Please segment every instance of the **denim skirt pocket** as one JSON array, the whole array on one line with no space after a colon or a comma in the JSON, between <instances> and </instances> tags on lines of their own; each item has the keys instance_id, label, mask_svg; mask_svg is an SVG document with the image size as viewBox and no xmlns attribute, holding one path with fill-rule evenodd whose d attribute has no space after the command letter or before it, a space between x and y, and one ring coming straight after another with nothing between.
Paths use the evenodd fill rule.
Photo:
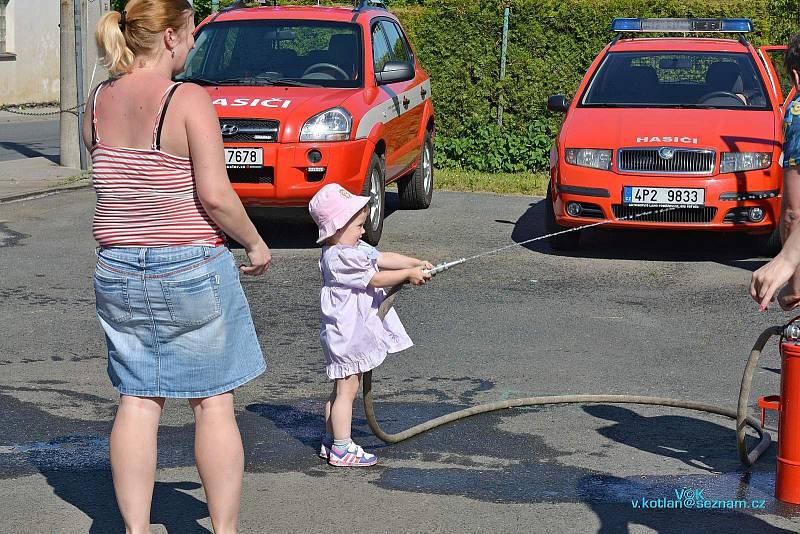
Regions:
<instances>
[{"instance_id":1,"label":"denim skirt pocket","mask_svg":"<svg viewBox=\"0 0 800 534\"><path fill-rule=\"evenodd\" d=\"M113 277L102 275L95 273L94 280L97 313L105 320L111 323L119 324L124 323L130 320L132 315L128 291L128 278L124 277Z\"/></svg>"},{"instance_id":2,"label":"denim skirt pocket","mask_svg":"<svg viewBox=\"0 0 800 534\"><path fill-rule=\"evenodd\" d=\"M185 280L160 280L162 292L169 311L171 321L174 325L186 327L203 325L221 316L221 307L219 291L220 277L214 271L203 275Z\"/></svg>"}]
</instances>

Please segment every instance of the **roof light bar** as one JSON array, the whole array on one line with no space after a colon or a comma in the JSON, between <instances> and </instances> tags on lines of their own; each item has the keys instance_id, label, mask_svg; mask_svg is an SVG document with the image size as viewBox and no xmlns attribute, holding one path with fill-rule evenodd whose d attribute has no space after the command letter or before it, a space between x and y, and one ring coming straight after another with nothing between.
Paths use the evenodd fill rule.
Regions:
<instances>
[{"instance_id":1,"label":"roof light bar","mask_svg":"<svg viewBox=\"0 0 800 534\"><path fill-rule=\"evenodd\" d=\"M616 32L649 32L670 33L674 32L681 33L747 33L753 31L753 24L750 19L738 18L705 18L701 19L689 18L617 18L612 21L612 30Z\"/></svg>"}]
</instances>

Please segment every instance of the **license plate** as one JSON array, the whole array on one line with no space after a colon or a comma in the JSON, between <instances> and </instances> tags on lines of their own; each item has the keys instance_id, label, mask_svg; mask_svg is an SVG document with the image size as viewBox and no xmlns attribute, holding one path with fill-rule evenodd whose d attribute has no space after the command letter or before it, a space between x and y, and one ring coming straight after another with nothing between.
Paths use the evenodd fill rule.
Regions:
<instances>
[{"instance_id":1,"label":"license plate","mask_svg":"<svg viewBox=\"0 0 800 534\"><path fill-rule=\"evenodd\" d=\"M678 206L701 207L704 205L705 190L701 188L668 188L650 187L624 186L623 193L623 204L658 206Z\"/></svg>"},{"instance_id":2,"label":"license plate","mask_svg":"<svg viewBox=\"0 0 800 534\"><path fill-rule=\"evenodd\" d=\"M227 168L258 168L263 167L263 148L225 148L225 159Z\"/></svg>"}]
</instances>

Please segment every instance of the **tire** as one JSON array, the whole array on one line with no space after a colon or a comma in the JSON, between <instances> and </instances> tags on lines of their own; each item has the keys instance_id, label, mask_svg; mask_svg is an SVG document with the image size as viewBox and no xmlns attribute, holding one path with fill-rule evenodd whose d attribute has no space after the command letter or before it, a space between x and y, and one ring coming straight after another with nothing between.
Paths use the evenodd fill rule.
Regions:
<instances>
[{"instance_id":1,"label":"tire","mask_svg":"<svg viewBox=\"0 0 800 534\"><path fill-rule=\"evenodd\" d=\"M754 247L759 254L769 257L773 257L779 253L782 247L780 232L778 226L769 234L753 236L754 243Z\"/></svg>"},{"instance_id":2,"label":"tire","mask_svg":"<svg viewBox=\"0 0 800 534\"><path fill-rule=\"evenodd\" d=\"M576 230L571 232L549 238L548 241L552 249L556 251L568 251L578 249L580 240L580 230ZM545 229L547 234L559 232L569 229L568 228L557 224L553 207L552 192L552 187L548 184L547 194L545 201Z\"/></svg>"},{"instance_id":3,"label":"tire","mask_svg":"<svg viewBox=\"0 0 800 534\"><path fill-rule=\"evenodd\" d=\"M369 213L364 226L365 230L363 238L366 242L374 246L379 242L382 232L385 214L385 172L382 160L377 154L372 154L361 194L372 198L368 204Z\"/></svg>"},{"instance_id":4,"label":"tire","mask_svg":"<svg viewBox=\"0 0 800 534\"><path fill-rule=\"evenodd\" d=\"M431 203L433 192L433 144L430 131L426 131L419 162L415 171L399 180L398 183L399 203L400 209L425 209L429 207Z\"/></svg>"}]
</instances>

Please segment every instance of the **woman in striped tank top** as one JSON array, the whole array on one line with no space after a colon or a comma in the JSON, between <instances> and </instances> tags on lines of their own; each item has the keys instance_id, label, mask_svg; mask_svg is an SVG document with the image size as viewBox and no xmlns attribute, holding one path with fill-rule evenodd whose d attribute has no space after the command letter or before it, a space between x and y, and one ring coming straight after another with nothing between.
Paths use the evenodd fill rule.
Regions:
<instances>
[{"instance_id":1,"label":"woman in striped tank top","mask_svg":"<svg viewBox=\"0 0 800 534\"><path fill-rule=\"evenodd\" d=\"M96 37L101 54L106 59L112 79L99 85L91 95L84 125L84 138L91 151L97 200L93 229L99 248L94 280L98 318L107 337L109 377L121 396L110 439L110 454L116 498L129 534L150 533L150 511L156 466L156 435L165 398L187 398L195 417L195 455L214 529L218 534L236 531L243 472L243 447L234 414L233 390L264 372L265 364L238 274L262 275L270 265L271 253L246 214L227 177L218 118L207 93L199 85L171 83L193 46L193 9L187 0L128 0L124 13L110 12L99 21ZM244 246L250 265L238 267L230 251L224 245L224 231Z\"/></svg>"}]
</instances>

